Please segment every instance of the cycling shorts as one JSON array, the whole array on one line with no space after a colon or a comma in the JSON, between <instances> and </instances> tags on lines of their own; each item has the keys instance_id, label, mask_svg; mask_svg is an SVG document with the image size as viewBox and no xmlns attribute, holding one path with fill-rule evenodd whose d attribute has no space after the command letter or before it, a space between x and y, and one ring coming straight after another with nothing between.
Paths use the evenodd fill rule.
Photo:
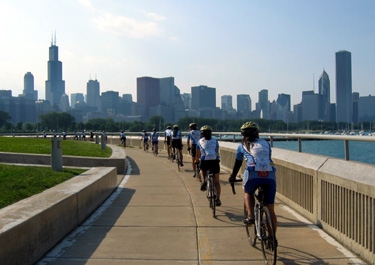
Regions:
<instances>
[{"instance_id":1,"label":"cycling shorts","mask_svg":"<svg viewBox=\"0 0 375 265\"><path fill-rule=\"evenodd\" d=\"M171 141L171 137L169 135L168 137L167 135L166 140L167 145L170 145Z\"/></svg>"},{"instance_id":2,"label":"cycling shorts","mask_svg":"<svg viewBox=\"0 0 375 265\"><path fill-rule=\"evenodd\" d=\"M153 146L154 145L158 145L158 140L154 141L152 141Z\"/></svg>"},{"instance_id":3,"label":"cycling shorts","mask_svg":"<svg viewBox=\"0 0 375 265\"><path fill-rule=\"evenodd\" d=\"M196 157L196 151L197 145L196 144L192 144L191 147L190 153L192 157Z\"/></svg>"},{"instance_id":4,"label":"cycling shorts","mask_svg":"<svg viewBox=\"0 0 375 265\"><path fill-rule=\"evenodd\" d=\"M276 181L272 179L261 178L257 178L253 179L249 179L244 183L243 184L244 191L250 194L254 194L256 190L259 186L265 186L264 190L265 194L264 202L269 205L273 205L275 200L276 190Z\"/></svg>"},{"instance_id":5,"label":"cycling shorts","mask_svg":"<svg viewBox=\"0 0 375 265\"><path fill-rule=\"evenodd\" d=\"M209 170L209 169L213 171L214 174L220 173L220 160L201 160L200 162L200 169L204 171Z\"/></svg>"},{"instance_id":6,"label":"cycling shorts","mask_svg":"<svg viewBox=\"0 0 375 265\"><path fill-rule=\"evenodd\" d=\"M172 147L179 149L177 150L182 150L182 146L181 139L176 139L172 140Z\"/></svg>"}]
</instances>

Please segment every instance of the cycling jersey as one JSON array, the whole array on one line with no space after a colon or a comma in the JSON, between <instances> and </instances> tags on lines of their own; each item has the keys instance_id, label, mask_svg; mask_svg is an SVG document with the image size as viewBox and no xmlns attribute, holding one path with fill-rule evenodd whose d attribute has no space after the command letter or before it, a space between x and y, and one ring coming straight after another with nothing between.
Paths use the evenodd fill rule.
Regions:
<instances>
[{"instance_id":1,"label":"cycling jersey","mask_svg":"<svg viewBox=\"0 0 375 265\"><path fill-rule=\"evenodd\" d=\"M273 162L271 158L271 148L269 143L263 139L256 139L256 141L251 144L250 150L247 150L247 147L245 145L241 144L238 146L236 154L236 160L242 160L245 156L246 164L246 169L254 171L273 171L273 167L271 166L271 162Z\"/></svg>"},{"instance_id":2,"label":"cycling jersey","mask_svg":"<svg viewBox=\"0 0 375 265\"><path fill-rule=\"evenodd\" d=\"M172 136L171 134L172 140L182 139L180 138L182 138L182 134L180 130L176 131L172 131Z\"/></svg>"},{"instance_id":3,"label":"cycling jersey","mask_svg":"<svg viewBox=\"0 0 375 265\"><path fill-rule=\"evenodd\" d=\"M142 138L143 136L143 140L144 142L148 141L149 136L148 135L147 133L143 133Z\"/></svg>"},{"instance_id":4,"label":"cycling jersey","mask_svg":"<svg viewBox=\"0 0 375 265\"><path fill-rule=\"evenodd\" d=\"M201 157L199 158L203 161L204 160L220 160L219 149L219 145L217 139L213 137L209 140L206 140L204 137L200 139L197 144L197 148L199 148L201 153Z\"/></svg>"},{"instance_id":5,"label":"cycling jersey","mask_svg":"<svg viewBox=\"0 0 375 265\"><path fill-rule=\"evenodd\" d=\"M159 136L157 132L155 132L151 134L151 141L154 143L158 143L158 140Z\"/></svg>"},{"instance_id":6,"label":"cycling jersey","mask_svg":"<svg viewBox=\"0 0 375 265\"><path fill-rule=\"evenodd\" d=\"M120 137L121 139L126 138L126 137L125 133L120 133Z\"/></svg>"},{"instance_id":7,"label":"cycling jersey","mask_svg":"<svg viewBox=\"0 0 375 265\"><path fill-rule=\"evenodd\" d=\"M171 129L166 129L165 132L165 136L167 137L171 137L173 132Z\"/></svg>"},{"instance_id":8,"label":"cycling jersey","mask_svg":"<svg viewBox=\"0 0 375 265\"><path fill-rule=\"evenodd\" d=\"M187 136L189 140L190 138L191 144L197 144L197 143L201 137L201 134L199 130L193 130L189 131L189 132Z\"/></svg>"}]
</instances>

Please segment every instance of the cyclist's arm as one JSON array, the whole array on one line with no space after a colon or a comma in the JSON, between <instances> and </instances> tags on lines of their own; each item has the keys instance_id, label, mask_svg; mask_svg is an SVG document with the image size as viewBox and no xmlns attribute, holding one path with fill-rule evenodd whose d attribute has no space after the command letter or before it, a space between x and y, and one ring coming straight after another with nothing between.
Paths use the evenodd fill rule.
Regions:
<instances>
[{"instance_id":1,"label":"cyclist's arm","mask_svg":"<svg viewBox=\"0 0 375 265\"><path fill-rule=\"evenodd\" d=\"M242 165L242 160L237 160L236 158L232 171L232 173L229 179L229 182L234 182L234 181L236 178L238 172Z\"/></svg>"}]
</instances>

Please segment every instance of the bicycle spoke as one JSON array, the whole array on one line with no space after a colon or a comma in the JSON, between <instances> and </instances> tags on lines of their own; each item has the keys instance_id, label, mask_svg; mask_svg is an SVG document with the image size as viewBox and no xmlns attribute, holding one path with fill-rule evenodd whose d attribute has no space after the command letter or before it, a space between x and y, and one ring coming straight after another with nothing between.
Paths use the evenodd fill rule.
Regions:
<instances>
[{"instance_id":1,"label":"bicycle spoke","mask_svg":"<svg viewBox=\"0 0 375 265\"><path fill-rule=\"evenodd\" d=\"M246 231L247 233L247 237L249 242L251 246L255 247L257 238L256 231L256 224L250 225L245 224ZM247 215L247 210L245 206L244 207L244 218L246 218L248 214Z\"/></svg>"},{"instance_id":2,"label":"bicycle spoke","mask_svg":"<svg viewBox=\"0 0 375 265\"><path fill-rule=\"evenodd\" d=\"M262 248L266 264L273 265L277 264L276 263L277 253L277 247L274 229L270 213L268 209L269 208L264 207L261 212L261 224Z\"/></svg>"}]
</instances>

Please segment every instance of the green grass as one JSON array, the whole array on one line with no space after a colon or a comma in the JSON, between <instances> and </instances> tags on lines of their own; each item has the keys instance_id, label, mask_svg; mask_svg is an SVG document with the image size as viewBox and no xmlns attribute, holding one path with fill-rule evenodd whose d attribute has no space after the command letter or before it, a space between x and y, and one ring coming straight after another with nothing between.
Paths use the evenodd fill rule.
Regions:
<instances>
[{"instance_id":1,"label":"green grass","mask_svg":"<svg viewBox=\"0 0 375 265\"><path fill-rule=\"evenodd\" d=\"M22 166L4 165L0 164L0 208L10 205L20 200L41 192L84 172L86 170L78 169L65 169L61 172L52 171L52 168L42 167Z\"/></svg>"},{"instance_id":2,"label":"green grass","mask_svg":"<svg viewBox=\"0 0 375 265\"><path fill-rule=\"evenodd\" d=\"M0 152L30 153L37 154L50 154L52 145L51 138L37 138L15 137L0 137ZM85 141L61 140L62 155L73 156L78 156L101 157L111 157L112 149L107 147L106 150L102 150L100 144L94 144L93 142Z\"/></svg>"},{"instance_id":3,"label":"green grass","mask_svg":"<svg viewBox=\"0 0 375 265\"><path fill-rule=\"evenodd\" d=\"M64 168L62 172L57 172L47 167L22 166L4 165L0 164L0 208L4 207L43 191L67 180L86 171L79 169L68 169ZM26 153L41 154L50 154L52 145L51 138L37 138L15 137L0 137L0 152ZM61 140L62 155L77 156L100 157L111 157L112 149L107 147L106 150L102 150L100 145L87 141Z\"/></svg>"}]
</instances>

